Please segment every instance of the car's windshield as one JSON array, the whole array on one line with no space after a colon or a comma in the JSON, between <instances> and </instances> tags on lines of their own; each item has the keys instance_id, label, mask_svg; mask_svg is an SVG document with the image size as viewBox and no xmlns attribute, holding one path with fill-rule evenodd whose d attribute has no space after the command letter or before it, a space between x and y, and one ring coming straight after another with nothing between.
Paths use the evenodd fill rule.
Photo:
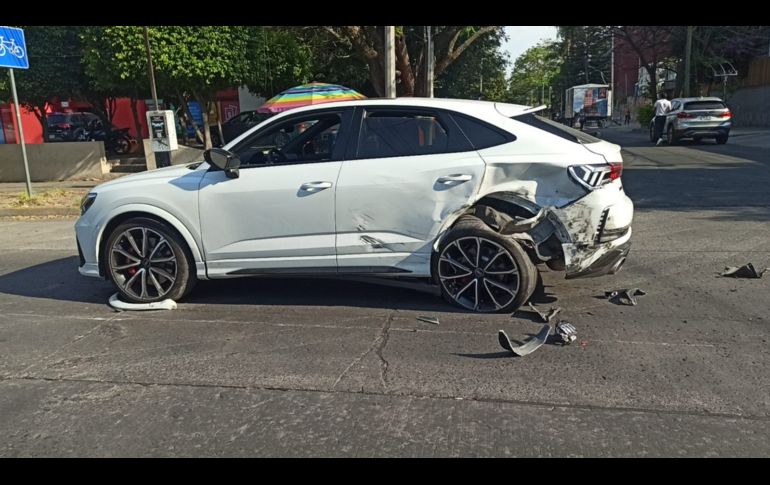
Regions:
<instances>
[{"instance_id":1,"label":"car's windshield","mask_svg":"<svg viewBox=\"0 0 770 485\"><path fill-rule=\"evenodd\" d=\"M56 124L63 123L67 121L67 116L64 114L50 114L52 115L48 115L47 119L49 124Z\"/></svg>"}]
</instances>

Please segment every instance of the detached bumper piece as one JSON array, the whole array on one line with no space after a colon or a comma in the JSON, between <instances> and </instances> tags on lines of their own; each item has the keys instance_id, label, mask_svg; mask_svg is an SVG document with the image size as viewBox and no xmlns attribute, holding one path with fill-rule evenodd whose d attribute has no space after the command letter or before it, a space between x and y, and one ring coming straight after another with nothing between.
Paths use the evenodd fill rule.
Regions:
<instances>
[{"instance_id":1,"label":"detached bumper piece","mask_svg":"<svg viewBox=\"0 0 770 485\"><path fill-rule=\"evenodd\" d=\"M571 279L589 277L596 277L610 274L614 274L618 272L626 261L627 256L630 251L631 243L629 241L621 245L608 251L589 266L580 271L566 275L566 279Z\"/></svg>"}]
</instances>

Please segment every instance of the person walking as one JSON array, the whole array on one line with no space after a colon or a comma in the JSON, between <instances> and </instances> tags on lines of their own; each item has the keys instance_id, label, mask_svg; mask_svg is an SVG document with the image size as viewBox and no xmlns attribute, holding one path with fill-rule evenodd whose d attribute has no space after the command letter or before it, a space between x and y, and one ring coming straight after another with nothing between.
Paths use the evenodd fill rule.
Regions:
<instances>
[{"instance_id":1,"label":"person walking","mask_svg":"<svg viewBox=\"0 0 770 485\"><path fill-rule=\"evenodd\" d=\"M666 93L664 92L660 94L659 98L654 105L655 116L654 121L654 138L657 138L656 146L663 144L663 132L665 125L666 115L671 109L671 104Z\"/></svg>"},{"instance_id":2,"label":"person walking","mask_svg":"<svg viewBox=\"0 0 770 485\"><path fill-rule=\"evenodd\" d=\"M630 110L631 109L627 108L625 114L625 118L624 123L625 125L629 125L630 124L631 114Z\"/></svg>"}]
</instances>

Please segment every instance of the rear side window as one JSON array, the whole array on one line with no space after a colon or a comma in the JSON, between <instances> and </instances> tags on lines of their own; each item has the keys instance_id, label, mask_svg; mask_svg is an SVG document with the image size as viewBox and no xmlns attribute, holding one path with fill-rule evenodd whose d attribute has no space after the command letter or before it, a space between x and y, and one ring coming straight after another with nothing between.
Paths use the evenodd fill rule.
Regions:
<instances>
[{"instance_id":1,"label":"rear side window","mask_svg":"<svg viewBox=\"0 0 770 485\"><path fill-rule=\"evenodd\" d=\"M447 128L434 113L373 111L366 114L362 121L357 154L358 158L379 158L444 153L451 151L449 133Z\"/></svg>"},{"instance_id":2,"label":"rear side window","mask_svg":"<svg viewBox=\"0 0 770 485\"><path fill-rule=\"evenodd\" d=\"M526 114L521 116L511 117L515 120L524 123L552 134L576 143L595 143L601 140L588 134L551 120L531 114Z\"/></svg>"},{"instance_id":3,"label":"rear side window","mask_svg":"<svg viewBox=\"0 0 770 485\"><path fill-rule=\"evenodd\" d=\"M507 143L516 140L515 135L500 130L482 121L457 113L453 113L452 117L473 146L477 150Z\"/></svg>"},{"instance_id":4,"label":"rear side window","mask_svg":"<svg viewBox=\"0 0 770 485\"><path fill-rule=\"evenodd\" d=\"M725 107L724 103L720 101L694 101L685 103L684 109L688 111L693 110L707 110L724 109Z\"/></svg>"}]
</instances>

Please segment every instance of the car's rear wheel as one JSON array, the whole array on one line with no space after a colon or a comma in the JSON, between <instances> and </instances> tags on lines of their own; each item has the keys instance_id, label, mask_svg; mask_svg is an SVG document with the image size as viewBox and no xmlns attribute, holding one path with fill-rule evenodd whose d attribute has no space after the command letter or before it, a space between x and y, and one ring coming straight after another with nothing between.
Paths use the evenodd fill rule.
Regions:
<instances>
[{"instance_id":1,"label":"car's rear wheel","mask_svg":"<svg viewBox=\"0 0 770 485\"><path fill-rule=\"evenodd\" d=\"M144 303L161 301L167 299L178 300L189 292L197 281L192 257L183 239L173 230L165 224L148 218L135 218L122 223L112 231L106 244L105 253L109 277L117 288L123 300L131 302Z\"/></svg>"},{"instance_id":2,"label":"car's rear wheel","mask_svg":"<svg viewBox=\"0 0 770 485\"><path fill-rule=\"evenodd\" d=\"M724 135L721 135L716 137L716 143L719 144L726 144L728 140L728 136Z\"/></svg>"},{"instance_id":3,"label":"car's rear wheel","mask_svg":"<svg viewBox=\"0 0 770 485\"><path fill-rule=\"evenodd\" d=\"M483 313L513 312L528 300L534 291L537 280L537 269L519 244L513 238L501 236L475 217L465 216L464 220L451 229L439 247L438 255L434 259L433 274L441 289L442 294L447 301L471 311Z\"/></svg>"}]
</instances>

